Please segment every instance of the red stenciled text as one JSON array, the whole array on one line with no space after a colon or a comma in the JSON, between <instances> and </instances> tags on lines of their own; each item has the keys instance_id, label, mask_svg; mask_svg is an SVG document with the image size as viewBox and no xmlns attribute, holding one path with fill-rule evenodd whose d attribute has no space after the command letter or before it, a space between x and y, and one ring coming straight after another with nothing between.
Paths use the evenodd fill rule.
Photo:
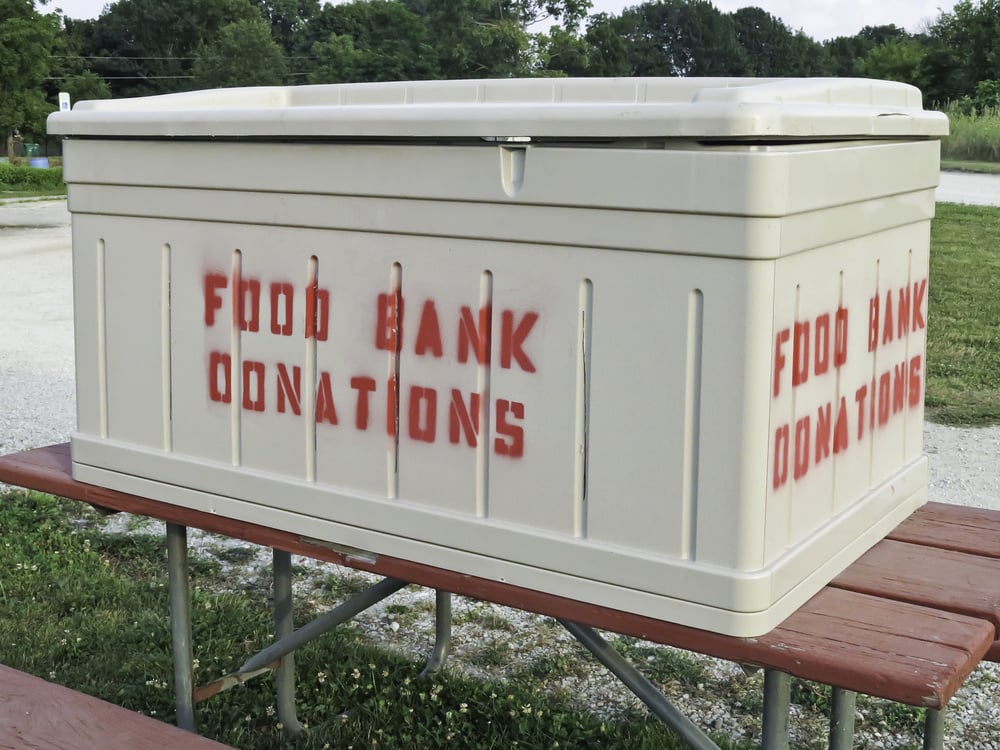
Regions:
<instances>
[{"instance_id":1,"label":"red stenciled text","mask_svg":"<svg viewBox=\"0 0 1000 750\"><path fill-rule=\"evenodd\" d=\"M814 410L803 413L792 422L778 425L772 433L771 489L778 490L788 482L802 480L812 468L847 450L851 444L884 427L899 413L921 406L923 394L924 359L922 353L906 356L884 368L868 381L848 387L841 382L839 399L816 405ZM834 374L846 364L848 351L848 310L840 305L836 310L779 330L775 336L772 397L776 398L788 387L795 389L812 379ZM926 328L924 313L927 279L874 295L868 301L867 353L873 354L880 348Z\"/></svg>"},{"instance_id":2,"label":"red stenciled text","mask_svg":"<svg viewBox=\"0 0 1000 750\"><path fill-rule=\"evenodd\" d=\"M521 401L497 398L486 404L483 394L435 385L400 384L394 376L378 378L360 372L337 384L330 372L321 369L316 375L314 400L316 425L349 425L361 433L382 425L388 435L428 443L444 442L476 448L481 443L483 420L488 420L493 438L490 448L495 455L518 459L524 455L526 408ZM394 357L409 353L419 357L441 358L445 355L444 330L453 333L455 361L490 367L494 318L490 306L476 310L462 305L447 330L441 323L446 319L432 298L415 305L415 318L403 321L407 304L399 292L376 295L373 347ZM241 409L250 412L273 411L301 417L303 409L303 370L300 365L244 359L234 368L232 355L225 351L208 351L207 370L208 397L213 403L230 404L237 400ZM203 279L205 328L226 324L220 315L232 290L238 290L231 302L233 328L245 333L292 337L301 291L288 282L230 278L223 273L206 273ZM539 318L538 312L505 310L499 311L498 367L535 373L537 369L529 338ZM305 338L323 342L330 338L331 292L314 284L304 289Z\"/></svg>"}]
</instances>

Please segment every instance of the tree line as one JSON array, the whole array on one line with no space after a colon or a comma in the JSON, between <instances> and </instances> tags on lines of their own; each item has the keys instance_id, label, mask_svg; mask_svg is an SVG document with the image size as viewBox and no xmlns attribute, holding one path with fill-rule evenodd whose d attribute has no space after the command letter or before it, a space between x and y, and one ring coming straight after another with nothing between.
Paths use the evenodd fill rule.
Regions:
<instances>
[{"instance_id":1,"label":"tree line","mask_svg":"<svg viewBox=\"0 0 1000 750\"><path fill-rule=\"evenodd\" d=\"M74 20L31 0L0 0L0 130L44 133L44 117L55 108L58 91L68 91L74 99L141 96L204 88L372 81L539 76L859 76L905 81L921 88L929 105L963 101L971 107L1000 105L1000 0L963 0L913 34L895 25L867 27L853 36L818 42L756 6L724 14L708 0L655 0L625 8L620 14L588 14L590 0L355 0L335 5L316 0L117 0L95 20Z\"/></svg>"}]
</instances>

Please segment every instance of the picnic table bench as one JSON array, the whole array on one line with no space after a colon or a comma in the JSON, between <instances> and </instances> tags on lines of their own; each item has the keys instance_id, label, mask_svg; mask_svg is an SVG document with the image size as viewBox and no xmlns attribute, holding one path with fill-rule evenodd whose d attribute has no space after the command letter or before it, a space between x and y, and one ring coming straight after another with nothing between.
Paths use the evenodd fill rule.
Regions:
<instances>
[{"instance_id":1,"label":"picnic table bench","mask_svg":"<svg viewBox=\"0 0 1000 750\"><path fill-rule=\"evenodd\" d=\"M67 748L99 748L103 750L224 750L227 746L182 730L152 718L22 672L0 665L0 750L61 750Z\"/></svg>"},{"instance_id":2,"label":"picnic table bench","mask_svg":"<svg viewBox=\"0 0 1000 750\"><path fill-rule=\"evenodd\" d=\"M310 637L336 626L409 582L438 590L438 638L428 669L439 667L447 652L450 635L450 593L456 593L554 617L563 624L659 716L696 749L715 745L599 636L594 627L766 669L763 748L786 748L790 676L834 686L829 747L838 750L852 746L855 692L927 708L924 748L942 747L943 712L950 699L981 660L1000 658L1000 512L931 503L920 509L781 624L762 637L740 638L709 632L392 557L349 550L298 535L73 481L68 443L0 457L0 481L90 503L98 507L148 516L166 521L178 724L194 730L194 703L277 665L278 710L286 727L296 728L292 650ZM192 683L189 596L186 571L186 528L190 526L273 548L275 564L275 643L247 662L239 673L198 689ZM386 576L380 583L298 630L291 629L290 555L294 553Z\"/></svg>"}]
</instances>

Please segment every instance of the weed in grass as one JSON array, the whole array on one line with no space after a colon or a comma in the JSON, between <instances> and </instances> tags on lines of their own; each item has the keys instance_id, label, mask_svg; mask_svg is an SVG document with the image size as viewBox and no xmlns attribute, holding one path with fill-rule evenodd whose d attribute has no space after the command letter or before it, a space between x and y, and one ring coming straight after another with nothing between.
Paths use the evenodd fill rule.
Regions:
<instances>
[{"instance_id":1,"label":"weed in grass","mask_svg":"<svg viewBox=\"0 0 1000 750\"><path fill-rule=\"evenodd\" d=\"M321 578L318 587L319 592L330 597L335 600L343 600L367 590L372 584L372 580L360 574L345 570L339 570Z\"/></svg>"},{"instance_id":2,"label":"weed in grass","mask_svg":"<svg viewBox=\"0 0 1000 750\"><path fill-rule=\"evenodd\" d=\"M421 612L416 608L401 604L389 604L385 606L384 612L389 619L397 623L402 627L412 624L420 617Z\"/></svg>"},{"instance_id":3,"label":"weed in grass","mask_svg":"<svg viewBox=\"0 0 1000 750\"><path fill-rule=\"evenodd\" d=\"M570 677L581 678L589 673L591 666L576 654L567 654L566 653L543 653L536 656L516 672L515 677L527 677L543 680L557 680Z\"/></svg>"},{"instance_id":4,"label":"weed in grass","mask_svg":"<svg viewBox=\"0 0 1000 750\"><path fill-rule=\"evenodd\" d=\"M501 615L491 603L485 602L476 602L465 611L456 614L453 621L458 624L474 623L488 630L499 630L509 632L515 632L516 628L510 621Z\"/></svg>"},{"instance_id":5,"label":"weed in grass","mask_svg":"<svg viewBox=\"0 0 1000 750\"><path fill-rule=\"evenodd\" d=\"M469 658L472 663L485 668L502 666L510 664L511 660L511 646L508 640L501 638L487 640L480 648L470 653Z\"/></svg>"},{"instance_id":6,"label":"weed in grass","mask_svg":"<svg viewBox=\"0 0 1000 750\"><path fill-rule=\"evenodd\" d=\"M257 553L257 548L252 545L247 545L243 546L231 546L219 547L211 549L211 554L219 561L236 565L248 563L256 559Z\"/></svg>"},{"instance_id":7,"label":"weed in grass","mask_svg":"<svg viewBox=\"0 0 1000 750\"><path fill-rule=\"evenodd\" d=\"M696 686L706 680L708 676L706 670L698 660L687 652L642 641L630 636L614 636L611 642L618 652L631 662L653 681L663 684L674 682L690 686Z\"/></svg>"}]
</instances>

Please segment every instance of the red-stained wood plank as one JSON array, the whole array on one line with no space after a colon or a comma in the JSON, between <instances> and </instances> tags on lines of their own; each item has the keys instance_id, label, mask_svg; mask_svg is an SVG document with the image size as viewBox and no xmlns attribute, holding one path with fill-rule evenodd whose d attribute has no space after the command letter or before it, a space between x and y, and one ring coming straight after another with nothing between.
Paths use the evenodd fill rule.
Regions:
<instances>
[{"instance_id":1,"label":"red-stained wood plank","mask_svg":"<svg viewBox=\"0 0 1000 750\"><path fill-rule=\"evenodd\" d=\"M932 547L939 547L986 557L1000 558L1000 511L939 503L928 503L915 512L888 535L889 539Z\"/></svg>"},{"instance_id":2,"label":"red-stained wood plank","mask_svg":"<svg viewBox=\"0 0 1000 750\"><path fill-rule=\"evenodd\" d=\"M1000 560L981 557L951 550L883 539L833 580L830 585L871 595L964 614L990 621L1000 631Z\"/></svg>"},{"instance_id":3,"label":"red-stained wood plank","mask_svg":"<svg viewBox=\"0 0 1000 750\"><path fill-rule=\"evenodd\" d=\"M85 748L99 748L103 750L224 750L227 746L140 714L4 666L0 664L0 750L77 750Z\"/></svg>"},{"instance_id":4,"label":"red-stained wood plank","mask_svg":"<svg viewBox=\"0 0 1000 750\"><path fill-rule=\"evenodd\" d=\"M378 556L373 564L349 557L300 536L72 481L69 446L59 445L0 458L0 481L227 535L255 543L549 616L574 620L588 625L734 661L781 670L796 676L909 704L938 708L944 706L990 647L994 638L994 623L979 618L830 587L822 591L777 628L758 638L735 638L670 623L387 556Z\"/></svg>"}]
</instances>

